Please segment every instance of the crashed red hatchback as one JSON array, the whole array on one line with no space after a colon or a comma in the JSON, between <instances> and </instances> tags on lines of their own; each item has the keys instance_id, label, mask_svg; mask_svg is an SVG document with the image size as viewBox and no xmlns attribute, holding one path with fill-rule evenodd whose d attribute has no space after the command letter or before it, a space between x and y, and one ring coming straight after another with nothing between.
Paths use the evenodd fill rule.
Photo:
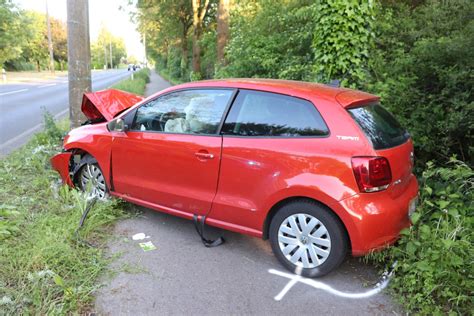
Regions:
<instances>
[{"instance_id":1,"label":"crashed red hatchback","mask_svg":"<svg viewBox=\"0 0 474 316\"><path fill-rule=\"evenodd\" d=\"M418 190L417 180L412 173L414 155L412 140L391 114L380 105L378 97L364 92L312 83L276 80L233 79L195 82L172 87L143 100L138 96L115 90L107 90L85 95L82 110L89 118L88 124L72 130L64 140L64 151L50 160L65 182L103 198L108 194L143 206L189 219L197 218L209 225L270 240L274 253L285 267L302 275L312 277L324 275L338 266L349 252L358 256L393 243L401 230L410 224L409 216L415 209Z\"/></svg>"}]
</instances>

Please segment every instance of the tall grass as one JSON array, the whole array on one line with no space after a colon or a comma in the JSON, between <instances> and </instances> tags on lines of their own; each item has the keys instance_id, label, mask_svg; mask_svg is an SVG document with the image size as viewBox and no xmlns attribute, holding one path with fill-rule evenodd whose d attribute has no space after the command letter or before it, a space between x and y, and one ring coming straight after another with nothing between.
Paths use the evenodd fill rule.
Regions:
<instances>
[{"instance_id":1,"label":"tall grass","mask_svg":"<svg viewBox=\"0 0 474 316\"><path fill-rule=\"evenodd\" d=\"M126 204L116 200L96 203L80 232L81 236L98 247L87 247L78 242L74 233L86 204L84 196L79 192L60 185L57 173L50 168L49 158L60 150L60 139L66 129L65 125L58 127L51 118L47 117L45 131L36 135L26 146L0 161L0 314L61 314L82 313L88 311L93 301L94 291L98 288L97 279L105 270L108 262L104 255L104 247L107 236L107 227L119 218L126 217Z\"/></svg>"}]
</instances>

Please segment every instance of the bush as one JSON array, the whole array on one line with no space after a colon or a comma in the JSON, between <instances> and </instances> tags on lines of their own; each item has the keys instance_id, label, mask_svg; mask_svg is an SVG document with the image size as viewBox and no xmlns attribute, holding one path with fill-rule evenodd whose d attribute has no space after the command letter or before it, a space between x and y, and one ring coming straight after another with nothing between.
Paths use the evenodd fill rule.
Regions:
<instances>
[{"instance_id":1,"label":"bush","mask_svg":"<svg viewBox=\"0 0 474 316\"><path fill-rule=\"evenodd\" d=\"M311 48L313 28L313 1L308 0L275 1L265 0L258 3L250 1L232 12L231 35L226 51L228 65L220 69L216 76L221 78L228 77L255 77L281 79L308 80L312 75L313 53Z\"/></svg>"},{"instance_id":2,"label":"bush","mask_svg":"<svg viewBox=\"0 0 474 316\"><path fill-rule=\"evenodd\" d=\"M436 167L431 161L427 164L420 183L420 204L412 219L414 225L409 229L402 231L402 236L397 245L382 252L373 254L369 257L377 262L398 261L391 287L408 310L425 314L436 314L452 312L459 314L470 314L474 308L473 296L474 282L473 260L474 256L473 244L474 220L474 173L471 167L453 158L446 167Z\"/></svg>"},{"instance_id":3,"label":"bush","mask_svg":"<svg viewBox=\"0 0 474 316\"><path fill-rule=\"evenodd\" d=\"M383 103L392 111L413 136L418 160L422 165L429 160L435 160L442 163L454 154L460 159L469 163L474 164L474 101L473 97L474 85L474 34L474 2L467 0L455 0L451 1L429 1L425 4L412 8L398 3L392 7L385 7L378 14L376 29L377 48L371 56L372 82L367 89L381 95Z\"/></svg>"}]
</instances>

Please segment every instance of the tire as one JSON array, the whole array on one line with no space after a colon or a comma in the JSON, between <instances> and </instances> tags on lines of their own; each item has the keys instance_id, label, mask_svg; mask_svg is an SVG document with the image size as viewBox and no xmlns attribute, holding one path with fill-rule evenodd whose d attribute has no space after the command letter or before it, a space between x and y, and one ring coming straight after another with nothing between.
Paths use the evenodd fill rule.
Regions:
<instances>
[{"instance_id":1,"label":"tire","mask_svg":"<svg viewBox=\"0 0 474 316\"><path fill-rule=\"evenodd\" d=\"M327 274L335 269L342 263L346 256L348 251L348 240L345 229L338 217L325 207L315 202L306 200L298 200L284 205L279 209L271 221L269 234L271 246L274 253L283 266L296 274L308 277L320 277Z\"/></svg>"},{"instance_id":2,"label":"tire","mask_svg":"<svg viewBox=\"0 0 474 316\"><path fill-rule=\"evenodd\" d=\"M80 168L78 172L77 182L80 189L87 194L88 197L97 197L100 199L104 199L108 197L108 189L106 181L102 171L97 161L90 155L86 155L81 159Z\"/></svg>"}]
</instances>

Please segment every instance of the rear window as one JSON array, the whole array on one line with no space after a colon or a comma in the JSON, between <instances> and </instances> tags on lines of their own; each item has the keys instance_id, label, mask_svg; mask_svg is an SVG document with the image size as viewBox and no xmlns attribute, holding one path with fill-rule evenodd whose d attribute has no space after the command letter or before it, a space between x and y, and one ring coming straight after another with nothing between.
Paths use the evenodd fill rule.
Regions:
<instances>
[{"instance_id":1,"label":"rear window","mask_svg":"<svg viewBox=\"0 0 474 316\"><path fill-rule=\"evenodd\" d=\"M408 132L404 129L401 126L393 116L378 103L368 105L347 110L355 120L372 143L374 149L379 150L394 147L403 144L408 140L409 136Z\"/></svg>"}]
</instances>

